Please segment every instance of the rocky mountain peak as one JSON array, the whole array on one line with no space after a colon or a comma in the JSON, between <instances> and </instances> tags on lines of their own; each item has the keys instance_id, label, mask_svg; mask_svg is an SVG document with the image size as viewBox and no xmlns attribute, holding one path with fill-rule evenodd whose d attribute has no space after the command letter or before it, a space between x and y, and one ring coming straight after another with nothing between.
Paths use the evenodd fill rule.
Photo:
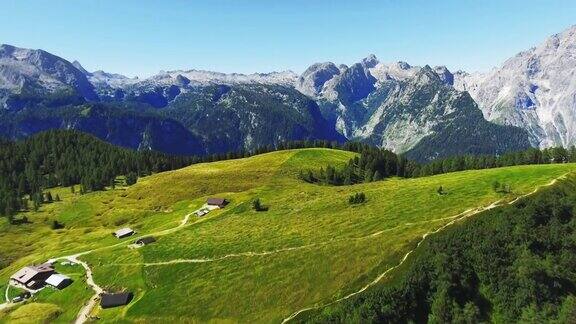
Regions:
<instances>
[{"instance_id":1,"label":"rocky mountain peak","mask_svg":"<svg viewBox=\"0 0 576 324\"><path fill-rule=\"evenodd\" d=\"M4 57L11 56L15 50L15 47L11 45L5 44L1 44L0 47L0 57Z\"/></svg>"},{"instance_id":2,"label":"rocky mountain peak","mask_svg":"<svg viewBox=\"0 0 576 324\"><path fill-rule=\"evenodd\" d=\"M361 64L366 68L373 68L380 62L374 54L370 54L370 55L363 59L362 58Z\"/></svg>"},{"instance_id":3,"label":"rocky mountain peak","mask_svg":"<svg viewBox=\"0 0 576 324\"><path fill-rule=\"evenodd\" d=\"M416 74L413 80L414 83L421 85L426 85L432 83L442 82L441 78L440 77L429 65L425 65L424 67L420 68L420 69Z\"/></svg>"},{"instance_id":4,"label":"rocky mountain peak","mask_svg":"<svg viewBox=\"0 0 576 324\"><path fill-rule=\"evenodd\" d=\"M0 88L12 89L15 91L22 91L22 87L26 87L30 91L42 93L50 93L58 90L62 90L72 88L80 95L88 100L97 100L97 96L92 85L83 73L79 70L71 63L57 56L42 50L36 50L20 48L9 45L0 45L0 59L2 63L0 66Z\"/></svg>"},{"instance_id":5,"label":"rocky mountain peak","mask_svg":"<svg viewBox=\"0 0 576 324\"><path fill-rule=\"evenodd\" d=\"M321 91L325 83L340 73L340 69L332 62L326 62L324 63L316 63L307 68L299 78L296 85L297 89L303 93L310 96L314 97L318 95Z\"/></svg>"},{"instance_id":6,"label":"rocky mountain peak","mask_svg":"<svg viewBox=\"0 0 576 324\"><path fill-rule=\"evenodd\" d=\"M91 73L84 69L84 68L79 61L75 60L72 63L72 65L84 74L88 76L92 74Z\"/></svg>"},{"instance_id":7,"label":"rocky mountain peak","mask_svg":"<svg viewBox=\"0 0 576 324\"><path fill-rule=\"evenodd\" d=\"M568 146L576 144L576 120L573 115L576 108L576 41L576 26L572 26L561 33L550 36L539 45L528 50L519 53L488 73L458 74L455 78L455 87L461 90L467 90L483 111L484 117L497 123L522 127L530 133L532 144L544 147L559 145Z\"/></svg>"},{"instance_id":8,"label":"rocky mountain peak","mask_svg":"<svg viewBox=\"0 0 576 324\"><path fill-rule=\"evenodd\" d=\"M183 76L180 74L179 73L176 77L176 81L179 85L184 86L188 85L191 81L187 78Z\"/></svg>"},{"instance_id":9,"label":"rocky mountain peak","mask_svg":"<svg viewBox=\"0 0 576 324\"><path fill-rule=\"evenodd\" d=\"M402 61L399 61L394 64L400 69L405 70L406 70L410 69L412 66L406 62Z\"/></svg>"},{"instance_id":10,"label":"rocky mountain peak","mask_svg":"<svg viewBox=\"0 0 576 324\"><path fill-rule=\"evenodd\" d=\"M433 70L440 78L445 84L452 85L454 84L454 75L448 70L446 66L435 66Z\"/></svg>"}]
</instances>

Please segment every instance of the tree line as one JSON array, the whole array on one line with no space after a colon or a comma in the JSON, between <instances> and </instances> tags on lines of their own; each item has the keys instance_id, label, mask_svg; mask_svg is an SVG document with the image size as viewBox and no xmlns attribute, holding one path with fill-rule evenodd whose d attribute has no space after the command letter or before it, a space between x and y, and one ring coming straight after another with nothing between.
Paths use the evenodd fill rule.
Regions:
<instances>
[{"instance_id":1,"label":"tree line","mask_svg":"<svg viewBox=\"0 0 576 324\"><path fill-rule=\"evenodd\" d=\"M403 177L407 178L427 176L457 171L483 169L520 165L576 162L576 149L573 145L569 150L561 147L543 149L531 148L523 151L507 153L499 156L491 155L465 155L439 159L423 164L408 159L404 156L396 154L388 150L356 143L350 150L361 154L351 159L344 167L329 165L318 170L301 170L298 177L306 182L333 185L347 185L365 182L379 181L391 177Z\"/></svg>"},{"instance_id":2,"label":"tree line","mask_svg":"<svg viewBox=\"0 0 576 324\"><path fill-rule=\"evenodd\" d=\"M0 141L0 215L11 216L18 211L33 208L37 209L42 203L51 202L53 198L50 192L46 193L45 189L58 186L80 185L80 192L101 190L114 184L116 177L120 175L128 175L134 177L183 167L196 161L194 158L168 155L147 151L138 152L114 146L101 141L90 135L74 131L61 131L57 130L42 133L22 141L13 142L9 141Z\"/></svg>"}]
</instances>

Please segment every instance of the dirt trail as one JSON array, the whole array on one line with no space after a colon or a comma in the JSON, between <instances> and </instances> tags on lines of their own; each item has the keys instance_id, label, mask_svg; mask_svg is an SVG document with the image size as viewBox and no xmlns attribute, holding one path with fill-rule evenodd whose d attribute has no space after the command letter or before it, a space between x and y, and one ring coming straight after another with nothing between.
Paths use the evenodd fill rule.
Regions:
<instances>
[{"instance_id":1,"label":"dirt trail","mask_svg":"<svg viewBox=\"0 0 576 324\"><path fill-rule=\"evenodd\" d=\"M75 321L75 324L82 324L86 322L104 290L96 284L93 278L92 270L87 263L78 259L81 256L91 253L95 251L130 244L124 240L123 242L109 246L87 251L72 255L58 258L53 260L58 260L65 259L71 262L79 264L83 266L86 272L86 283L92 288L95 293L79 312ZM147 235L154 235L159 236L169 234L182 228L187 224L190 217L195 212L193 212L184 216L184 217L177 227L172 228Z\"/></svg>"},{"instance_id":2,"label":"dirt trail","mask_svg":"<svg viewBox=\"0 0 576 324\"><path fill-rule=\"evenodd\" d=\"M85 251L71 255L54 258L46 262L53 263L60 260L67 260L74 263L80 264L86 270L86 283L91 287L95 294L91 298L82 308L78 314L74 324L84 324L89 318L90 314L98 301L100 296L104 291L101 287L96 284L93 278L93 272L89 265L85 262L78 259L80 257L94 252L130 244L126 241L123 241L116 244ZM186 226L191 215L193 215L196 211L185 215L181 222L175 227L153 233L146 235L151 235L160 236L172 233ZM0 304L0 310L12 305L12 304L8 302L8 289L6 292L7 303ZM135 237L137 239L145 236Z\"/></svg>"},{"instance_id":3,"label":"dirt trail","mask_svg":"<svg viewBox=\"0 0 576 324\"><path fill-rule=\"evenodd\" d=\"M345 296L325 304L307 307L299 310L295 312L283 320L282 324L290 321L300 314L304 312L329 306L345 300L360 294L372 286L373 286L382 280L387 274L401 266L408 258L424 241L428 236L437 233L461 220L463 220L472 216L491 209L507 205L511 205L517 202L518 200L534 194L544 187L552 186L559 180L564 178L568 175L565 174L544 185L537 187L531 192L517 197L511 201L500 205L501 200L494 202L488 206L466 211L458 215L446 218L446 219L453 218L453 220L433 231L425 233L417 244L416 247L406 253L398 264L388 269L382 273L372 281L360 289Z\"/></svg>"},{"instance_id":4,"label":"dirt trail","mask_svg":"<svg viewBox=\"0 0 576 324\"><path fill-rule=\"evenodd\" d=\"M250 257L265 256L280 253L325 246L344 241L350 241L361 240L376 237L390 231L403 227L448 220L453 220L434 231L424 234L423 239L425 239L428 235L436 233L441 230L457 221L476 214L499 206L501 199L487 206L480 208L471 208L457 215L434 219L414 222L410 222L402 224L364 236L334 239L322 242L293 247L289 247L266 251L254 251L234 253L212 258L205 258L177 259L166 261L143 263L110 263L103 266L160 266L177 264L196 263L204 263L221 261L226 259L240 257ZM521 198L535 193L538 188L528 194L520 196L509 202L508 204L512 204ZM377 282L389 272L386 272L377 278L373 284ZM412 251L403 257L402 262L407 258ZM552 185L557 180L555 180L543 186ZM368 288L364 287L362 291ZM346 298L352 297L348 295ZM420 241L417 246L421 243Z\"/></svg>"},{"instance_id":5,"label":"dirt trail","mask_svg":"<svg viewBox=\"0 0 576 324\"><path fill-rule=\"evenodd\" d=\"M80 255L76 254L65 258L71 262L79 264L83 266L86 272L86 283L93 289L95 293L88 302L84 306L80 311L75 321L76 324L82 324L88 320L91 312L98 300L100 295L105 291L94 282L92 270L87 263L78 259Z\"/></svg>"},{"instance_id":6,"label":"dirt trail","mask_svg":"<svg viewBox=\"0 0 576 324\"><path fill-rule=\"evenodd\" d=\"M332 239L327 241L299 246L282 248L273 250L253 252L255 251L234 253L212 258L173 259L175 260L144 263L111 263L102 266L158 266L178 264L189 263L204 263L221 261L226 259L240 257L250 257L265 256L280 253L300 250L318 247L325 246L340 242L344 242L362 240L376 237L388 232L404 227L427 223L436 222L459 217L464 214L462 213L455 216L423 221L402 224L363 236ZM463 213L465 213L471 211L469 209Z\"/></svg>"}]
</instances>

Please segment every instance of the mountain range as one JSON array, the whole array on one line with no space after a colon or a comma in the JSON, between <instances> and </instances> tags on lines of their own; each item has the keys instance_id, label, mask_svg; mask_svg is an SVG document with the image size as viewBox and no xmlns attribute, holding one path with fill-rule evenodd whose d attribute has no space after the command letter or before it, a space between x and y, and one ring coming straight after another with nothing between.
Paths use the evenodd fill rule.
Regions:
<instances>
[{"instance_id":1,"label":"mountain range","mask_svg":"<svg viewBox=\"0 0 576 324\"><path fill-rule=\"evenodd\" d=\"M71 62L42 50L30 50L7 45L0 45L0 135L13 140L52 128L76 129L93 134L111 143L136 149L150 149L176 154L210 154L252 149L294 140L363 141L423 161L456 154L496 154L531 147L568 146L576 144L576 25L561 33L550 37L537 47L520 53L487 73L450 72L446 67L412 66L406 62L382 63L373 54L350 66L329 62L313 64L300 75L290 71L261 74L226 74L208 71L184 70L161 72L144 80L102 71L87 72L78 61Z\"/></svg>"}]
</instances>

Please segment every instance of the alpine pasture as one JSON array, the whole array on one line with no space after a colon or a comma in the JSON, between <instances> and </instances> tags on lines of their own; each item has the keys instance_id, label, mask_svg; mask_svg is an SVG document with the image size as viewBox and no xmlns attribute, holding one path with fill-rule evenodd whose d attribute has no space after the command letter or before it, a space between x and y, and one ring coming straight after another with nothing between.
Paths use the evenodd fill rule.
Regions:
<instances>
[{"instance_id":1,"label":"alpine pasture","mask_svg":"<svg viewBox=\"0 0 576 324\"><path fill-rule=\"evenodd\" d=\"M406 254L415 248L425 234L433 232L460 218L472 217L483 208L507 203L574 170L574 164L549 164L457 172L428 177L408 179L394 178L376 182L347 186L327 186L305 183L297 178L299 170L316 169L329 165L344 166L355 153L326 149L303 149L274 152L243 159L200 164L139 179L136 185L80 195L69 188L55 189L63 201L41 206L39 211L26 213L29 223L16 226L1 223L0 252L0 288L4 294L9 277L23 265L84 252L79 258L90 265L95 283L108 291L132 291L135 297L128 306L104 310L96 305L90 314L106 321L184 321L281 322L299 311L332 303L368 286L389 269L399 264ZM70 322L94 293L86 286L83 267L77 266L60 266L59 271L72 276L75 283L61 291L42 291L25 304L0 310L0 321L15 321L29 313L40 321ZM230 205L199 218L190 214L199 208L213 195L230 200ZM135 238L153 234L158 241L137 249L127 247ZM119 241L110 234L120 227L132 227L138 234ZM360 192L365 194L366 202L355 205L349 204L348 197ZM495 181L510 186L511 193L496 192L492 185ZM255 211L250 202L257 197L269 210ZM65 225L64 229L52 230L49 224L55 220Z\"/></svg>"}]
</instances>

